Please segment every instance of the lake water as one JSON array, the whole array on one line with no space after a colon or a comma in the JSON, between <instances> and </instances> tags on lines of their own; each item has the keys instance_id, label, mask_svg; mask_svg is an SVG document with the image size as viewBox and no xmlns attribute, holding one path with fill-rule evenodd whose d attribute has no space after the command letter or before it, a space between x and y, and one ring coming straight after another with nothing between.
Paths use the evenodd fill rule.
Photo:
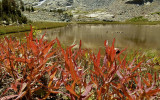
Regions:
<instances>
[{"instance_id":1,"label":"lake water","mask_svg":"<svg viewBox=\"0 0 160 100\"><path fill-rule=\"evenodd\" d=\"M106 25L98 24L74 24L64 27L53 29L42 30L41 34L37 36L39 37L46 32L45 39L52 40L56 38L57 37L60 41L63 44L68 46L74 44L79 44L79 41L82 40L82 47L85 48L89 48L93 49L102 48L104 47L104 41L107 40L109 41L109 44L111 44L114 38L116 39L115 46L119 48L138 49L140 48L145 49L154 49L159 51L160 49L160 25L131 25L125 24L127 25L119 24L104 24ZM24 34L20 33L16 34L13 34L11 35L16 36L21 38L25 36Z\"/></svg>"},{"instance_id":2,"label":"lake water","mask_svg":"<svg viewBox=\"0 0 160 100\"><path fill-rule=\"evenodd\" d=\"M79 41L82 40L82 46L85 48L89 48L94 49L104 47L104 41L107 40L109 41L109 44L111 44L114 38L116 39L115 46L119 48L138 49L140 48L145 49L153 49L160 50L160 25L134 25L110 24L104 24L106 25L98 24L74 24L66 27L54 29L43 30L42 33L45 33L46 31L46 35L45 38L49 40L55 39L57 37L61 42L62 43L66 45L79 44Z\"/></svg>"}]
</instances>

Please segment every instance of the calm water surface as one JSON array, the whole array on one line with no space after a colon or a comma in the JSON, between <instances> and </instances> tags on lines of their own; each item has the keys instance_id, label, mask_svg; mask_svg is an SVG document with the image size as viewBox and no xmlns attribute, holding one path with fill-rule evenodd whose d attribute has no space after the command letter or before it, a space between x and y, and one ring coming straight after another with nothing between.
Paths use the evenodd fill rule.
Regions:
<instances>
[{"instance_id":1,"label":"calm water surface","mask_svg":"<svg viewBox=\"0 0 160 100\"><path fill-rule=\"evenodd\" d=\"M117 24L119 25L113 24L106 25L98 24L74 24L69 26L60 28L44 30L42 32L38 37L39 37L46 32L45 39L52 40L56 38L57 37L63 44L68 46L74 44L79 44L79 41L82 40L82 47L87 48L95 49L104 47L104 41L106 40L110 41L109 42L110 45L115 37L116 41L115 46L119 48L138 49L140 48L145 49L153 49L160 50L160 25L125 25ZM26 35L22 34L18 33L20 34L13 34L14 36L23 37Z\"/></svg>"},{"instance_id":2,"label":"calm water surface","mask_svg":"<svg viewBox=\"0 0 160 100\"><path fill-rule=\"evenodd\" d=\"M116 47L120 48L137 49L141 48L144 49L155 49L160 50L160 25L117 25L113 24L107 25L98 24L100 25L89 24L81 25L74 24L76 25L71 25L66 27L54 29L44 30L41 32L44 33L46 32L46 34L45 38L51 40L56 38L57 37L61 42L62 43L66 45L79 44L79 41L82 40L82 46L85 48L90 48L94 49L102 47L104 47L104 41L106 40L110 41L109 42L110 45L115 37L116 41L116 44L115 42Z\"/></svg>"}]
</instances>

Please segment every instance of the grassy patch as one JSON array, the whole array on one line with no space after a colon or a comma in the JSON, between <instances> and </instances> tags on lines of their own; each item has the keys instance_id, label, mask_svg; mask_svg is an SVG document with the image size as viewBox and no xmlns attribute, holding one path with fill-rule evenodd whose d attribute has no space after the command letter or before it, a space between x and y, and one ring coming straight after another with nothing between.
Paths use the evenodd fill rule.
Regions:
<instances>
[{"instance_id":1,"label":"grassy patch","mask_svg":"<svg viewBox=\"0 0 160 100\"><path fill-rule=\"evenodd\" d=\"M140 17L135 17L126 21L130 22L148 22L148 19L147 19L142 16L138 16Z\"/></svg>"},{"instance_id":2,"label":"grassy patch","mask_svg":"<svg viewBox=\"0 0 160 100\"><path fill-rule=\"evenodd\" d=\"M93 21L79 22L75 22L78 24L129 24L142 25L155 25L160 24L160 21L134 21L136 22L132 21L128 21L128 20L124 22L115 21L111 22L103 21Z\"/></svg>"},{"instance_id":3,"label":"grassy patch","mask_svg":"<svg viewBox=\"0 0 160 100\"><path fill-rule=\"evenodd\" d=\"M78 24L122 24L124 22L120 22L116 21L118 22L114 21L113 22L101 21L87 21L85 22L75 22Z\"/></svg>"},{"instance_id":4,"label":"grassy patch","mask_svg":"<svg viewBox=\"0 0 160 100\"><path fill-rule=\"evenodd\" d=\"M160 15L160 12L153 12L155 13L151 13L151 15L157 14Z\"/></svg>"},{"instance_id":5,"label":"grassy patch","mask_svg":"<svg viewBox=\"0 0 160 100\"><path fill-rule=\"evenodd\" d=\"M30 25L32 25L32 26L37 28L35 29L46 29L53 28L62 27L67 25L71 23L54 22L33 22L35 23L21 25L17 26L16 25L10 26L0 26L0 33L1 35L9 33L13 33L22 32L29 31L30 29Z\"/></svg>"},{"instance_id":6,"label":"grassy patch","mask_svg":"<svg viewBox=\"0 0 160 100\"><path fill-rule=\"evenodd\" d=\"M126 22L112 21L109 22L105 21L92 21L80 22L76 22L79 24L130 24L143 25L155 25L160 24L160 21L148 21L148 19L147 19L142 16L138 17L135 17L131 19L124 21Z\"/></svg>"}]
</instances>

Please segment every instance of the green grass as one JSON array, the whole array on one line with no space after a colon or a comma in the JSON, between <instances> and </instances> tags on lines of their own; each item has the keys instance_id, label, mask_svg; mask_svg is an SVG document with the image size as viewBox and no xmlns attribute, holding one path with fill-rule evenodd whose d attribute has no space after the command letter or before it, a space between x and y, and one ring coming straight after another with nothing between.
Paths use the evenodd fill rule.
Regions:
<instances>
[{"instance_id":1,"label":"green grass","mask_svg":"<svg viewBox=\"0 0 160 100\"><path fill-rule=\"evenodd\" d=\"M151 13L151 15L157 14L160 15L160 12L153 12L155 13Z\"/></svg>"},{"instance_id":2,"label":"green grass","mask_svg":"<svg viewBox=\"0 0 160 100\"><path fill-rule=\"evenodd\" d=\"M130 24L143 25L155 25L160 24L160 21L150 21L142 16L138 16L140 17L136 17L126 20L125 22L113 21L114 22L110 21L112 22L102 21L92 21L80 22L76 22L79 24Z\"/></svg>"},{"instance_id":3,"label":"green grass","mask_svg":"<svg viewBox=\"0 0 160 100\"><path fill-rule=\"evenodd\" d=\"M75 22L78 24L120 24L124 22L118 22L114 21L112 22L100 21L88 21L84 22Z\"/></svg>"},{"instance_id":4,"label":"green grass","mask_svg":"<svg viewBox=\"0 0 160 100\"><path fill-rule=\"evenodd\" d=\"M14 33L21 32L30 31L30 27L31 25L37 29L47 29L61 27L65 26L71 23L66 23L62 22L64 23L60 22L33 22L35 23L21 25L17 26L18 25L8 26L4 26L0 25L0 35L6 34L9 33Z\"/></svg>"},{"instance_id":5,"label":"green grass","mask_svg":"<svg viewBox=\"0 0 160 100\"><path fill-rule=\"evenodd\" d=\"M128 20L126 21L131 22L148 22L148 19L147 19L142 16L138 16L140 17L135 17Z\"/></svg>"},{"instance_id":6,"label":"green grass","mask_svg":"<svg viewBox=\"0 0 160 100\"><path fill-rule=\"evenodd\" d=\"M75 22L78 24L129 24L142 25L155 25L160 24L160 21L128 21L128 20L124 22L113 21L113 22L97 21L93 21L79 22Z\"/></svg>"},{"instance_id":7,"label":"green grass","mask_svg":"<svg viewBox=\"0 0 160 100\"><path fill-rule=\"evenodd\" d=\"M126 60L127 61L133 61L133 59L136 59L136 62L135 63L137 64L141 62L142 60L143 63L147 63L147 61L148 61L154 65L152 70L156 71L160 71L160 51L156 50L148 49L141 49L133 50L135 49L131 50L126 50L126 51L123 56L125 56L127 53Z\"/></svg>"}]
</instances>

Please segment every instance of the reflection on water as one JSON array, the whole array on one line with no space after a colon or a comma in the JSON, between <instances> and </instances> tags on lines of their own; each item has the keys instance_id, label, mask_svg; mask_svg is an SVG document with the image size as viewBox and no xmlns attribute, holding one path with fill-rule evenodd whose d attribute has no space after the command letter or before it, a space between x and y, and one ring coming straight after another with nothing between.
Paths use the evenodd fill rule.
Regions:
<instances>
[{"instance_id":1,"label":"reflection on water","mask_svg":"<svg viewBox=\"0 0 160 100\"><path fill-rule=\"evenodd\" d=\"M45 39L52 40L56 38L57 37L61 42L62 43L68 46L74 44L79 44L79 41L82 40L82 47L87 48L95 49L97 48L104 47L104 41L106 40L110 41L109 42L110 45L115 37L116 41L115 46L121 48L135 49L139 48L143 48L147 49L147 48L160 50L160 25L117 25L113 24L107 25L97 24L99 25L91 24L83 24L81 25L75 24L72 25L60 28L44 30L42 32L38 37L45 33L46 33L45 38ZM25 37L25 34L23 33L19 33L17 34L10 34L12 35L20 38Z\"/></svg>"},{"instance_id":2,"label":"reflection on water","mask_svg":"<svg viewBox=\"0 0 160 100\"><path fill-rule=\"evenodd\" d=\"M116 47L122 48L126 48L126 47L130 49L145 48L157 49L160 50L160 25L117 25L113 24L107 25L96 25L90 24L80 25L74 24L76 25L73 25L61 28L45 30L41 32L44 33L46 32L46 39L47 39L51 40L56 38L57 37L61 42L62 43L66 45L79 44L79 41L82 40L82 46L86 48L93 48L91 49L102 47L104 46L104 41L107 40L108 40L110 44L111 44L114 38L116 39L116 44L115 42Z\"/></svg>"}]
</instances>

